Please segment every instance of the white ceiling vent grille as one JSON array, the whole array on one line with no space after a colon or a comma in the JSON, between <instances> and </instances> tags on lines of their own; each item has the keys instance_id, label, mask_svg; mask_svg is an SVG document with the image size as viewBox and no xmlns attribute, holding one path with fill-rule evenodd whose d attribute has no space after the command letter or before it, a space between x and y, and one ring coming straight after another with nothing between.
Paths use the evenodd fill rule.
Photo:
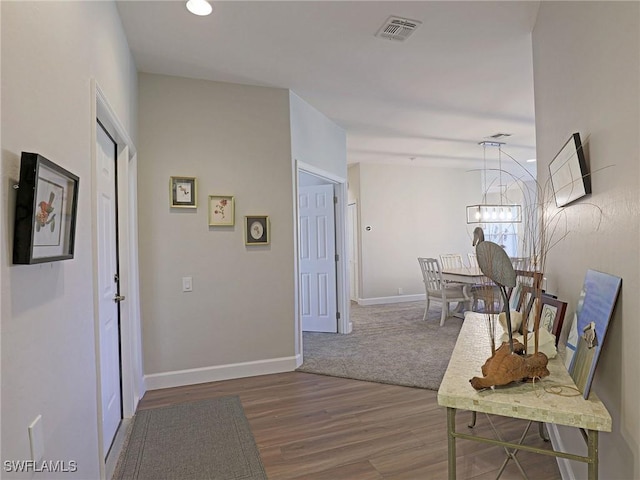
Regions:
<instances>
[{"instance_id":1,"label":"white ceiling vent grille","mask_svg":"<svg viewBox=\"0 0 640 480\"><path fill-rule=\"evenodd\" d=\"M488 138L494 139L496 140L505 138L510 136L513 134L500 132L495 134L488 136L490 137L485 137Z\"/></svg>"},{"instance_id":2,"label":"white ceiling vent grille","mask_svg":"<svg viewBox=\"0 0 640 480\"><path fill-rule=\"evenodd\" d=\"M378 31L375 36L391 40L402 41L407 39L423 22L392 16L390 16Z\"/></svg>"}]
</instances>

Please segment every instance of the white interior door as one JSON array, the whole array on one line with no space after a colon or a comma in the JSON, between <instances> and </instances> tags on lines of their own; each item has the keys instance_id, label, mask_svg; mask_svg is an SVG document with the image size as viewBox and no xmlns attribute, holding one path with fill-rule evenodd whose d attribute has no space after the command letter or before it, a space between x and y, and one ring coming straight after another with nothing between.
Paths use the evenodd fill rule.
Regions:
<instances>
[{"instance_id":1,"label":"white interior door","mask_svg":"<svg viewBox=\"0 0 640 480\"><path fill-rule=\"evenodd\" d=\"M308 331L337 333L336 263L335 252L335 219L333 185L317 185L299 187L299 211L300 293L302 331Z\"/></svg>"},{"instance_id":2,"label":"white interior door","mask_svg":"<svg viewBox=\"0 0 640 480\"><path fill-rule=\"evenodd\" d=\"M97 224L98 240L98 271L100 343L100 356L102 403L103 441L105 455L107 454L114 438L122 417L120 344L119 307L120 298L119 293L117 229L116 168L116 144L98 123L97 128L96 160L97 175L97 194L98 220Z\"/></svg>"}]
</instances>

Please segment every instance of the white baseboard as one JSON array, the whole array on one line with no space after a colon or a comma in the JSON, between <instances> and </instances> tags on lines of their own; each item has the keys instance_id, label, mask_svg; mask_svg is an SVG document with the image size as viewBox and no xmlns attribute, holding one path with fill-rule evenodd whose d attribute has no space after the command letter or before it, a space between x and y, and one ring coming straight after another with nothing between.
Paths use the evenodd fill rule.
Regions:
<instances>
[{"instance_id":1,"label":"white baseboard","mask_svg":"<svg viewBox=\"0 0 640 480\"><path fill-rule=\"evenodd\" d=\"M363 306L385 304L401 303L405 302L424 301L427 295L423 294L414 294L412 295L399 295L386 297L360 298L357 301L358 304Z\"/></svg>"},{"instance_id":2,"label":"white baseboard","mask_svg":"<svg viewBox=\"0 0 640 480\"><path fill-rule=\"evenodd\" d=\"M545 425L554 450L561 451L566 451L565 449L556 424L552 424L546 423ZM577 480L571 465L571 462L567 459L556 457L556 459L562 480Z\"/></svg>"},{"instance_id":3,"label":"white baseboard","mask_svg":"<svg viewBox=\"0 0 640 480\"><path fill-rule=\"evenodd\" d=\"M299 360L296 356L240 363L215 366L145 375L146 390L152 390L217 381L240 378L293 371L297 368Z\"/></svg>"}]
</instances>

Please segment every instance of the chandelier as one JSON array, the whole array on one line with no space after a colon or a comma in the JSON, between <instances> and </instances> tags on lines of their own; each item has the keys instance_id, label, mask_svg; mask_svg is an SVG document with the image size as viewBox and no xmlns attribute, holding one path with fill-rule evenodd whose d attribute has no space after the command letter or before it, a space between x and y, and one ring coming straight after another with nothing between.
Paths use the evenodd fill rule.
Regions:
<instances>
[{"instance_id":1,"label":"chandelier","mask_svg":"<svg viewBox=\"0 0 640 480\"><path fill-rule=\"evenodd\" d=\"M510 204L506 202L506 187L503 192L502 173L502 165L501 161L502 153L502 146L505 142L487 141L483 141L478 144L483 146L484 162L483 172L484 178L484 203L466 206L467 224L496 223L518 223L522 222L522 210L521 205L515 204ZM498 151L499 169L498 167L499 179L499 203L493 203L491 204L486 202L487 190L487 184L486 151L487 147L497 147Z\"/></svg>"}]
</instances>

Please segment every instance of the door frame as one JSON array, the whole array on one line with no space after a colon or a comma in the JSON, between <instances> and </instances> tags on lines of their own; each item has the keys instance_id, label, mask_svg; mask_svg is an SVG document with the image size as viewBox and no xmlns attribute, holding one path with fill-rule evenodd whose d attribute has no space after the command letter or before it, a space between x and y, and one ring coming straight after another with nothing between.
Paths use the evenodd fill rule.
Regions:
<instances>
[{"instance_id":1,"label":"door frame","mask_svg":"<svg viewBox=\"0 0 640 480\"><path fill-rule=\"evenodd\" d=\"M100 364L100 348L98 302L98 236L96 219L98 213L97 192L96 187L98 175L97 168L97 118L117 143L117 167L118 231L120 294L126 294L126 299L120 306L121 328L120 326L122 399L122 415L124 420L131 418L145 390L142 366L137 235L137 154L136 149L127 131L110 105L105 95L94 78L91 82L91 180L92 241L94 327L96 359L96 386L98 449L101 478L108 478L103 443L101 379ZM108 459L117 458L118 452L115 441ZM116 436L120 436L124 429L120 428Z\"/></svg>"},{"instance_id":2,"label":"door frame","mask_svg":"<svg viewBox=\"0 0 640 480\"><path fill-rule=\"evenodd\" d=\"M359 280L360 259L359 238L358 205L357 201L347 204L348 235L349 233L347 240L353 245L353 254L356 267L352 270L349 265L349 276L353 275L353 281L349 284L353 283L355 287L352 292L350 287L349 293L351 301L358 301L360 289Z\"/></svg>"},{"instance_id":3,"label":"door frame","mask_svg":"<svg viewBox=\"0 0 640 480\"><path fill-rule=\"evenodd\" d=\"M299 296L300 292L299 279L300 272L299 259L299 210L298 206L299 186L299 179L300 173L305 173L322 179L329 183L334 185L334 193L337 199L335 214L336 253L339 259L336 265L336 277L337 305L340 316L338 323L338 334L350 333L352 327L349 314L349 293L347 245L347 220L346 216L347 194L347 180L336 175L300 161L296 159L294 170L294 234L295 238L294 247L294 288L295 340L296 367L300 366L303 362L302 331Z\"/></svg>"}]
</instances>

